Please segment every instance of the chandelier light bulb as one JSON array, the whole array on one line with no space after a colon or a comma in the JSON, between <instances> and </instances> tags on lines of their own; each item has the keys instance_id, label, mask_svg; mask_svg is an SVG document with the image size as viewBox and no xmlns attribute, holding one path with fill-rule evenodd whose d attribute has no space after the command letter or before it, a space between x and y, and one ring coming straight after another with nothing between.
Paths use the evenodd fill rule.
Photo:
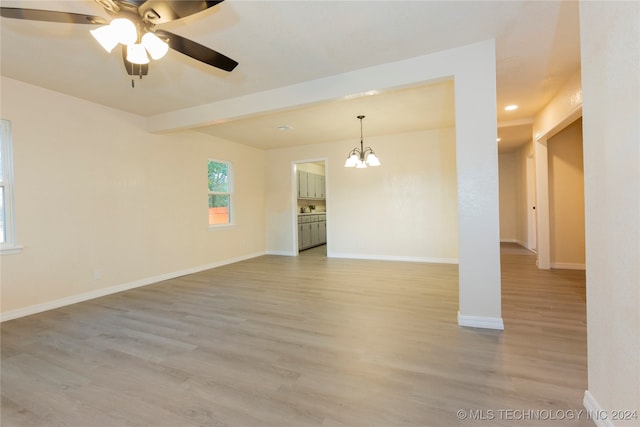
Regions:
<instances>
[{"instance_id":1,"label":"chandelier light bulb","mask_svg":"<svg viewBox=\"0 0 640 427\"><path fill-rule=\"evenodd\" d=\"M357 154L353 153L347 159L345 163L344 167L354 167L358 164L359 160Z\"/></svg>"},{"instance_id":2,"label":"chandelier light bulb","mask_svg":"<svg viewBox=\"0 0 640 427\"><path fill-rule=\"evenodd\" d=\"M375 153L372 152L368 154L366 162L369 166L381 166L379 165L381 164Z\"/></svg>"}]
</instances>

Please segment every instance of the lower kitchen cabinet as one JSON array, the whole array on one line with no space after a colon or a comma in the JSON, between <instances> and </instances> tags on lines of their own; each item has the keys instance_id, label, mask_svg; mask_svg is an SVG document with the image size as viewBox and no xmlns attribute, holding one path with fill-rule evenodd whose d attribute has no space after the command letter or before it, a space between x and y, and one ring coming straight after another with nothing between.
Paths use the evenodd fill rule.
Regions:
<instances>
[{"instance_id":1,"label":"lower kitchen cabinet","mask_svg":"<svg viewBox=\"0 0 640 427\"><path fill-rule=\"evenodd\" d=\"M299 250L306 249L326 243L326 215L298 215L298 238Z\"/></svg>"},{"instance_id":2,"label":"lower kitchen cabinet","mask_svg":"<svg viewBox=\"0 0 640 427\"><path fill-rule=\"evenodd\" d=\"M304 224L299 224L299 249L311 247L312 246L311 241L311 224L308 223Z\"/></svg>"},{"instance_id":3,"label":"lower kitchen cabinet","mask_svg":"<svg viewBox=\"0 0 640 427\"><path fill-rule=\"evenodd\" d=\"M322 243L326 243L326 221L320 221L318 222L319 228L319 241Z\"/></svg>"}]
</instances>

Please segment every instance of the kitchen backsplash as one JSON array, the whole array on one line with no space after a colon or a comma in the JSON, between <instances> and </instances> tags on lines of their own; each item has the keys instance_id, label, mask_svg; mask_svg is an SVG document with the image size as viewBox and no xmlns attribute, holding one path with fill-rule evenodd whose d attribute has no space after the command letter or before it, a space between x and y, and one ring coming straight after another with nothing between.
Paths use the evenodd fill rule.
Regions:
<instances>
[{"instance_id":1,"label":"kitchen backsplash","mask_svg":"<svg viewBox=\"0 0 640 427\"><path fill-rule=\"evenodd\" d=\"M326 212L326 200L316 200L312 201L306 200L298 200L298 207L297 211L300 213L312 212L310 206L314 206L315 208L314 212Z\"/></svg>"}]
</instances>

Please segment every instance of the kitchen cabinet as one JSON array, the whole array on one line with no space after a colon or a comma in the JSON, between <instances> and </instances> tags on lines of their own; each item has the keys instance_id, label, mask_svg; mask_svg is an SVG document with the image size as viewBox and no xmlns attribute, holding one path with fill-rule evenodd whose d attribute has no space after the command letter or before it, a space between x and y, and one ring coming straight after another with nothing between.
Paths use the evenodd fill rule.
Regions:
<instances>
[{"instance_id":1,"label":"kitchen cabinet","mask_svg":"<svg viewBox=\"0 0 640 427\"><path fill-rule=\"evenodd\" d=\"M307 223L308 224L299 224L299 241L300 245L299 249L304 249L308 248L312 246L311 233L311 224Z\"/></svg>"},{"instance_id":2,"label":"kitchen cabinet","mask_svg":"<svg viewBox=\"0 0 640 427\"><path fill-rule=\"evenodd\" d=\"M297 171L298 189L298 198L311 199L325 199L325 176L303 171Z\"/></svg>"},{"instance_id":3,"label":"kitchen cabinet","mask_svg":"<svg viewBox=\"0 0 640 427\"><path fill-rule=\"evenodd\" d=\"M298 238L299 250L306 249L326 243L326 215L322 214L318 215L298 215Z\"/></svg>"},{"instance_id":4,"label":"kitchen cabinet","mask_svg":"<svg viewBox=\"0 0 640 427\"><path fill-rule=\"evenodd\" d=\"M325 177L321 175L314 175L314 189L315 197L321 199L325 199Z\"/></svg>"},{"instance_id":5,"label":"kitchen cabinet","mask_svg":"<svg viewBox=\"0 0 640 427\"><path fill-rule=\"evenodd\" d=\"M311 173L307 173L307 194L308 198L316 198L316 181L315 179L316 175Z\"/></svg>"},{"instance_id":6,"label":"kitchen cabinet","mask_svg":"<svg viewBox=\"0 0 640 427\"><path fill-rule=\"evenodd\" d=\"M319 245L320 241L319 236L319 224L317 221L315 222L310 223L311 241L311 246L315 246Z\"/></svg>"},{"instance_id":7,"label":"kitchen cabinet","mask_svg":"<svg viewBox=\"0 0 640 427\"><path fill-rule=\"evenodd\" d=\"M320 221L318 222L319 230L319 242L322 244L326 243L326 221Z\"/></svg>"},{"instance_id":8,"label":"kitchen cabinet","mask_svg":"<svg viewBox=\"0 0 640 427\"><path fill-rule=\"evenodd\" d=\"M308 173L304 171L297 171L298 185L298 197L301 198L307 198L309 197L308 188Z\"/></svg>"}]
</instances>

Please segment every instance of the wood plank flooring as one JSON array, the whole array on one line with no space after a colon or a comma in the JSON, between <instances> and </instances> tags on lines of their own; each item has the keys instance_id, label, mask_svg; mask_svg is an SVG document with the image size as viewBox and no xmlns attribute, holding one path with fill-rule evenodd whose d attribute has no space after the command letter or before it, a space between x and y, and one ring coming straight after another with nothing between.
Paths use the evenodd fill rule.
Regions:
<instances>
[{"instance_id":1,"label":"wood plank flooring","mask_svg":"<svg viewBox=\"0 0 640 427\"><path fill-rule=\"evenodd\" d=\"M2 323L1 426L284 426L301 427L480 426L594 426L584 414L576 419L586 385L586 342L584 272L536 270L534 255L506 244L502 257L504 332L457 327L457 266L325 258L322 247L306 251L298 257L265 256L8 322ZM459 419L458 410L475 419Z\"/></svg>"}]
</instances>

